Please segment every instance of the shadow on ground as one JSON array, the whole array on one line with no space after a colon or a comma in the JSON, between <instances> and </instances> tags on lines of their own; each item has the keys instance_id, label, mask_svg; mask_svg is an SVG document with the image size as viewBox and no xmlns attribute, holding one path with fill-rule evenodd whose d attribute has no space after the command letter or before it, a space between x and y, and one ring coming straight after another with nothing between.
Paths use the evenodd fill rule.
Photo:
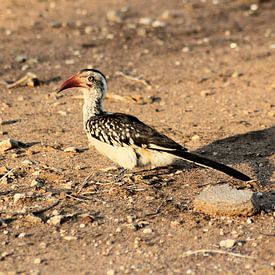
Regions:
<instances>
[{"instance_id":1,"label":"shadow on ground","mask_svg":"<svg viewBox=\"0 0 275 275\"><path fill-rule=\"evenodd\" d=\"M219 140L213 142L195 151L197 153L208 156L215 152L219 153L215 160L223 162L226 164L234 164L238 163L249 162L249 164L253 170L255 176L251 175L253 179L257 179L259 183L263 186L267 186L272 184L272 174L274 170L274 164L270 162L268 157L274 154L275 134L275 127L265 129L256 131L254 131L229 137Z\"/></svg>"}]
</instances>

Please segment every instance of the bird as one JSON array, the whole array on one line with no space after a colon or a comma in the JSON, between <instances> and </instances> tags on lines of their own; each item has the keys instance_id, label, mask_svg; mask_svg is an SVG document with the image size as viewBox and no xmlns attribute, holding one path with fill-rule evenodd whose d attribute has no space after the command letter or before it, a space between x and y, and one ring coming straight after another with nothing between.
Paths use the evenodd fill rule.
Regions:
<instances>
[{"instance_id":1,"label":"bird","mask_svg":"<svg viewBox=\"0 0 275 275\"><path fill-rule=\"evenodd\" d=\"M194 153L190 152L184 147L170 138L144 123L134 116L127 114L116 112L108 112L104 110L103 103L108 87L107 80L103 73L96 69L83 69L63 82L57 92L58 93L68 89L75 88L82 90L84 95L83 114L83 125L89 141L89 144L94 146L99 152L124 169L131 170L136 167L153 169L154 168L174 165L180 160L191 162L197 165L217 170L237 179L244 181L251 181L250 177L239 171L224 164Z\"/></svg>"}]
</instances>

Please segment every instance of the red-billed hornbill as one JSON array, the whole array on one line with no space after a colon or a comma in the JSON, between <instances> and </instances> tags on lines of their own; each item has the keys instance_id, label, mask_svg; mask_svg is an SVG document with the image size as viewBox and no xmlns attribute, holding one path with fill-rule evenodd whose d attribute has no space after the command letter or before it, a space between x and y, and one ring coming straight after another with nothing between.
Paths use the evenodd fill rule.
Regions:
<instances>
[{"instance_id":1,"label":"red-billed hornbill","mask_svg":"<svg viewBox=\"0 0 275 275\"><path fill-rule=\"evenodd\" d=\"M250 177L228 166L193 153L188 152L187 149L151 127L145 124L135 117L127 114L119 113L110 113L103 110L102 102L107 91L107 81L105 76L99 71L95 69L84 69L64 82L58 92L71 88L78 87L83 91L84 95L83 115L85 129L90 143L101 153L123 168L128 169L132 169L135 167L149 167L151 168L175 164L180 158L205 167L209 167L215 169L240 180L247 181L251 180Z\"/></svg>"}]
</instances>

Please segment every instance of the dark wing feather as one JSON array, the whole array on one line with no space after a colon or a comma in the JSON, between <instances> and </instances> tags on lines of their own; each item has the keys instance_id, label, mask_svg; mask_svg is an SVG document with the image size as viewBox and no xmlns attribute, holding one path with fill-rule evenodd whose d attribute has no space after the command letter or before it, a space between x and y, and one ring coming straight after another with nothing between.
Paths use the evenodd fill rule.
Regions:
<instances>
[{"instance_id":1,"label":"dark wing feather","mask_svg":"<svg viewBox=\"0 0 275 275\"><path fill-rule=\"evenodd\" d=\"M156 145L168 150L178 150L176 149L187 150L171 139L152 128L142 122L137 118L133 116L121 113L114 113L112 114L106 114L98 116L92 117L88 120L86 124L86 128L93 138L95 138L113 145L120 144L121 146L126 145L134 144L138 146L143 147L154 149Z\"/></svg>"}]
</instances>

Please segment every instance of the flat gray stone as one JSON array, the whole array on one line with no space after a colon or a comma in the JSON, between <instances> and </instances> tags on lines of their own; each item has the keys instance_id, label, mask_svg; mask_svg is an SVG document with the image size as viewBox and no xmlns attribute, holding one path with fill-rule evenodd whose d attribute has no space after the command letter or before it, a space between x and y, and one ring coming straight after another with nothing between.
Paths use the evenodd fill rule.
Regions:
<instances>
[{"instance_id":1,"label":"flat gray stone","mask_svg":"<svg viewBox=\"0 0 275 275\"><path fill-rule=\"evenodd\" d=\"M202 192L195 198L194 203L194 207L198 210L211 215L236 216L248 216L252 215L258 211L253 205L252 200L253 192L249 190L238 190L232 187L227 184L222 185L212 186L205 187Z\"/></svg>"}]
</instances>

